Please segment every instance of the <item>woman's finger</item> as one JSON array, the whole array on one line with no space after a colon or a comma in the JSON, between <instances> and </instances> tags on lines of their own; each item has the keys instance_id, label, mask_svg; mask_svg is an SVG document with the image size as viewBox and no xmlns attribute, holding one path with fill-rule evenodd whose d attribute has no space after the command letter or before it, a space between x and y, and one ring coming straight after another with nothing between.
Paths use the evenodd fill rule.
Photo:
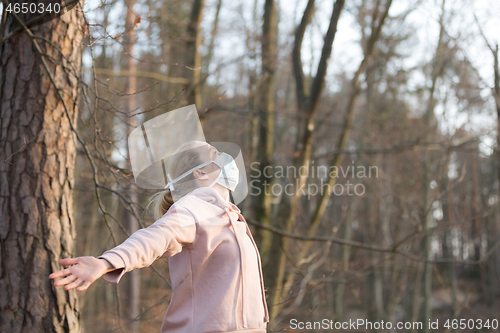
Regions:
<instances>
[{"instance_id":1,"label":"woman's finger","mask_svg":"<svg viewBox=\"0 0 500 333\"><path fill-rule=\"evenodd\" d=\"M87 290L87 289L90 285L91 283L88 281L85 282L80 286L77 288L75 289L78 291L82 291Z\"/></svg>"},{"instance_id":2,"label":"woman's finger","mask_svg":"<svg viewBox=\"0 0 500 333\"><path fill-rule=\"evenodd\" d=\"M59 260L59 264L65 266L74 265L78 263L78 258L65 258L67 259L63 259Z\"/></svg>"},{"instance_id":3,"label":"woman's finger","mask_svg":"<svg viewBox=\"0 0 500 333\"><path fill-rule=\"evenodd\" d=\"M79 278L78 277L75 281L70 284L69 284L64 287L66 289L64 290L69 290L74 288L78 286L83 282L85 282Z\"/></svg>"},{"instance_id":4,"label":"woman's finger","mask_svg":"<svg viewBox=\"0 0 500 333\"><path fill-rule=\"evenodd\" d=\"M65 285L72 282L77 279L74 275L71 275L63 279L55 281L54 284L54 286L58 286Z\"/></svg>"},{"instance_id":5,"label":"woman's finger","mask_svg":"<svg viewBox=\"0 0 500 333\"><path fill-rule=\"evenodd\" d=\"M71 273L69 269L70 268L67 268L62 270L49 274L49 278L52 279L65 276L71 274Z\"/></svg>"}]
</instances>

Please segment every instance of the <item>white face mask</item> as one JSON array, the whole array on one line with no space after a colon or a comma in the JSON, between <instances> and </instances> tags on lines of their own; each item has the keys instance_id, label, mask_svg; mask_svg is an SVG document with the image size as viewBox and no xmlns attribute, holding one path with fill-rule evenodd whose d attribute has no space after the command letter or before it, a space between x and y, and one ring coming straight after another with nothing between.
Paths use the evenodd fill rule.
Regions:
<instances>
[{"instance_id":1,"label":"white face mask","mask_svg":"<svg viewBox=\"0 0 500 333\"><path fill-rule=\"evenodd\" d=\"M169 174L167 175L169 182L164 188L170 188L170 190L174 191L174 183L185 177L196 169L201 168L211 163L215 164L221 168L221 172L217 178L209 187L213 187L214 184L217 183L226 188L234 192L239 182L239 170L232 156L226 153L221 153L215 160L206 162L199 165L187 171L175 179L172 180Z\"/></svg>"},{"instance_id":2,"label":"white face mask","mask_svg":"<svg viewBox=\"0 0 500 333\"><path fill-rule=\"evenodd\" d=\"M239 181L239 170L234 160L230 154L223 153L217 157L213 162L222 169L217 179L212 183L210 187L217 183L230 190L235 191Z\"/></svg>"}]
</instances>

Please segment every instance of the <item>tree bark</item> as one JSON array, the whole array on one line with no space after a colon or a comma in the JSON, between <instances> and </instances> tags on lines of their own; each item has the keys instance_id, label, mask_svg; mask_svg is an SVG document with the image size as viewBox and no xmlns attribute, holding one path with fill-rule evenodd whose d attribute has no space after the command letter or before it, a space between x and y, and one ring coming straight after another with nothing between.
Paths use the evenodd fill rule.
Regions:
<instances>
[{"instance_id":1,"label":"tree bark","mask_svg":"<svg viewBox=\"0 0 500 333\"><path fill-rule=\"evenodd\" d=\"M48 277L50 273L62 269L57 262L61 259L74 256L75 246L75 223L72 210L74 179L73 171L76 153L75 135L71 127L76 125L78 109L78 88L81 65L83 31L83 15L79 7L58 18L30 29L32 33L45 39L31 39L26 32L20 32L4 42L0 55L0 145L0 332L80 332L78 301L75 290L68 291L54 287ZM38 43L42 52L50 56L44 59L57 87L52 83L43 66L41 56L33 43ZM9 14L5 26L4 36L14 27L15 18ZM21 20L26 21L29 17L20 15Z\"/></svg>"}]
</instances>

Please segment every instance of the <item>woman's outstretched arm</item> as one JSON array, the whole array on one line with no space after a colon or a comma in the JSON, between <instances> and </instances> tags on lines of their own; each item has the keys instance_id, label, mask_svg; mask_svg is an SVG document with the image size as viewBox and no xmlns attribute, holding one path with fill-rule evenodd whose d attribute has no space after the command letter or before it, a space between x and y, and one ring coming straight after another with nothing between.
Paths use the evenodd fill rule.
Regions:
<instances>
[{"instance_id":1,"label":"woman's outstretched arm","mask_svg":"<svg viewBox=\"0 0 500 333\"><path fill-rule=\"evenodd\" d=\"M63 266L68 266L72 265L71 267L55 272L49 275L49 279L54 279L64 277L64 278L54 282L54 286L60 286L64 285L65 290L69 290L74 288L78 291L86 290L90 285L104 274L115 269L106 259L100 259L90 256L83 257L60 259L59 264Z\"/></svg>"},{"instance_id":2,"label":"woman's outstretched arm","mask_svg":"<svg viewBox=\"0 0 500 333\"><path fill-rule=\"evenodd\" d=\"M69 290L74 288L78 291L86 290L93 282L101 277L108 282L118 283L122 276L127 272L134 269L148 266L155 260L164 255L171 256L181 251L183 246L190 244L194 241L196 230L193 216L184 208L172 208L168 215L164 216L149 227L136 231L126 241L96 258L91 256L63 259L59 261L59 265L72 266L49 275L50 279L65 277L54 282L55 286L65 285L65 289Z\"/></svg>"},{"instance_id":3,"label":"woman's outstretched arm","mask_svg":"<svg viewBox=\"0 0 500 333\"><path fill-rule=\"evenodd\" d=\"M110 262L117 270L103 276L103 279L112 283L118 283L124 274L134 269L150 266L155 260L161 257L169 257L181 252L184 246L192 246L195 239L196 231L195 220L192 214L187 209L182 206L175 205L170 208L169 212L147 228L140 229L134 233L121 244L103 253L98 259L104 259Z\"/></svg>"}]
</instances>

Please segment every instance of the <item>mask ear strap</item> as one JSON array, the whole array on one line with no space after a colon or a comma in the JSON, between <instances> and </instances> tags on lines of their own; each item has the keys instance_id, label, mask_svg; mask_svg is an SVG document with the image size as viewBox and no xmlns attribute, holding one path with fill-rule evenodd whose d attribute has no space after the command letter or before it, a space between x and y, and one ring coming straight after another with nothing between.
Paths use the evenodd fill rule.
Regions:
<instances>
[{"instance_id":1,"label":"mask ear strap","mask_svg":"<svg viewBox=\"0 0 500 333\"><path fill-rule=\"evenodd\" d=\"M165 187L165 188L169 188L172 191L174 191L174 186L172 180L172 179L169 173L167 173L168 182L166 186Z\"/></svg>"},{"instance_id":2,"label":"mask ear strap","mask_svg":"<svg viewBox=\"0 0 500 333\"><path fill-rule=\"evenodd\" d=\"M165 188L169 187L172 192L174 189L174 183L185 177L195 170L203 167L213 162L214 161L209 161L204 163L203 163L185 172L178 177L172 180L170 174L167 173L167 177L169 182L167 184L165 187Z\"/></svg>"}]
</instances>

